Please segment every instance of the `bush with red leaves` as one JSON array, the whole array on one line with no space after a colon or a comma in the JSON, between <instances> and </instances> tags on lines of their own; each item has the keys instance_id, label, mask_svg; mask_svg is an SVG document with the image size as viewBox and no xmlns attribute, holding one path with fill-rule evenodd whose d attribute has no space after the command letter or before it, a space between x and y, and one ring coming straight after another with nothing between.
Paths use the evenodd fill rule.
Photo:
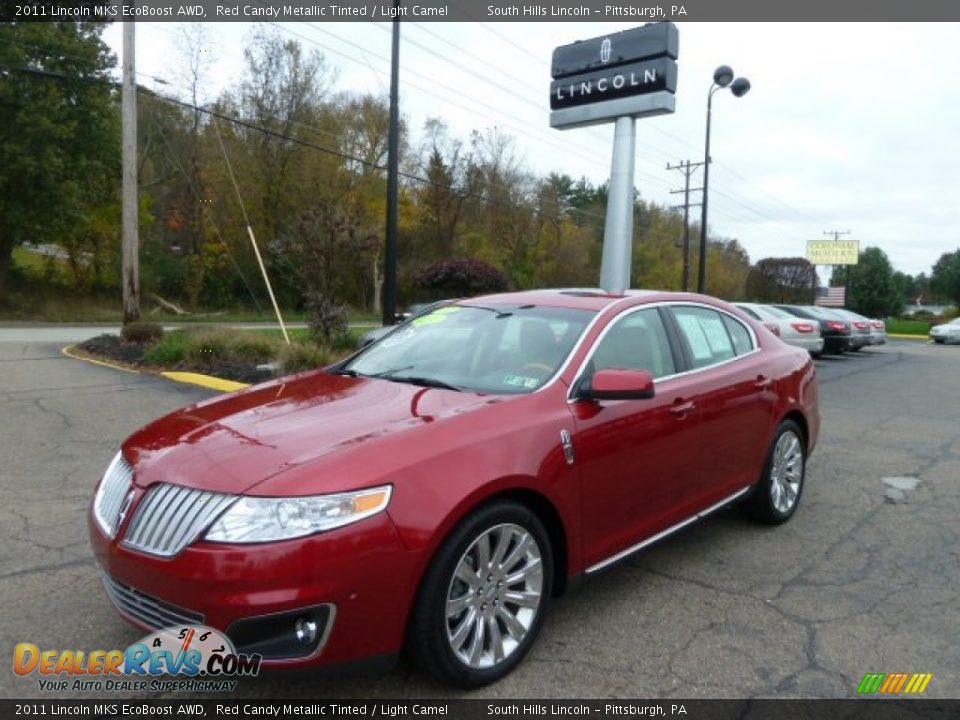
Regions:
<instances>
[{"instance_id":1,"label":"bush with red leaves","mask_svg":"<svg viewBox=\"0 0 960 720\"><path fill-rule=\"evenodd\" d=\"M424 268L416 275L415 281L417 286L428 292L434 298L467 297L490 293L502 292L509 289L510 285L506 275L500 270L481 260L461 258L439 261Z\"/></svg>"}]
</instances>

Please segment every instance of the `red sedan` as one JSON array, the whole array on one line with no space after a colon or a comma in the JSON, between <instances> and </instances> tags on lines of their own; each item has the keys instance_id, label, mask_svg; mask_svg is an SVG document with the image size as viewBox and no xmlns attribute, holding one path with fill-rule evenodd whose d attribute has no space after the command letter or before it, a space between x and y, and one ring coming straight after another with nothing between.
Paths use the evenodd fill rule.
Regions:
<instances>
[{"instance_id":1,"label":"red sedan","mask_svg":"<svg viewBox=\"0 0 960 720\"><path fill-rule=\"evenodd\" d=\"M735 307L713 298L690 294L635 292L616 296L589 290L549 290L480 297L441 307L406 323L338 365L277 380L193 405L150 424L129 437L101 480L89 512L91 539L108 595L122 616L144 629L199 622L226 632L240 652L259 653L265 665L324 665L393 659L405 648L419 665L446 682L475 687L499 679L522 660L538 634L550 602L575 579L594 573L734 501L760 522L779 524L793 516L802 493L806 460L816 443L819 426L816 374L808 353L786 345Z\"/></svg>"}]
</instances>

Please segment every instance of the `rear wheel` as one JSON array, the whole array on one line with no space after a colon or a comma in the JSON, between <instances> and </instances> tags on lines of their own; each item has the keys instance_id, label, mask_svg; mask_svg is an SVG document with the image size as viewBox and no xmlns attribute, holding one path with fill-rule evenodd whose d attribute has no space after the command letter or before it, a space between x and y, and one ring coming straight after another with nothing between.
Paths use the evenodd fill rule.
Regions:
<instances>
[{"instance_id":1,"label":"rear wheel","mask_svg":"<svg viewBox=\"0 0 960 720\"><path fill-rule=\"evenodd\" d=\"M945 344L945 339L941 338L934 338L934 342L938 344Z\"/></svg>"},{"instance_id":2,"label":"rear wheel","mask_svg":"<svg viewBox=\"0 0 960 720\"><path fill-rule=\"evenodd\" d=\"M745 504L745 510L755 520L768 524L780 524L786 522L794 513L799 503L804 484L806 451L802 432L794 420L785 420L778 428L772 441L762 477L749 500Z\"/></svg>"},{"instance_id":3,"label":"rear wheel","mask_svg":"<svg viewBox=\"0 0 960 720\"><path fill-rule=\"evenodd\" d=\"M548 535L540 519L528 507L512 501L498 501L474 510L454 530L441 546L422 583L410 627L410 645L415 661L441 681L465 687L478 687L498 680L519 664L536 639L549 603L553 580L553 557Z\"/></svg>"}]
</instances>

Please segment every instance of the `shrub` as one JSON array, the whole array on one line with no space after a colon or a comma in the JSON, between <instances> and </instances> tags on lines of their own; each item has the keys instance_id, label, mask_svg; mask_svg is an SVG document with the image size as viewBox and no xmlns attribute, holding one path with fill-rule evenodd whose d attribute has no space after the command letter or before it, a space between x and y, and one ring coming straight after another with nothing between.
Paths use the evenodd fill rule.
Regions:
<instances>
[{"instance_id":1,"label":"shrub","mask_svg":"<svg viewBox=\"0 0 960 720\"><path fill-rule=\"evenodd\" d=\"M331 360L330 353L327 348L311 343L294 343L288 346L282 346L280 353L280 359L284 371L290 373L320 368L329 364Z\"/></svg>"},{"instance_id":2,"label":"shrub","mask_svg":"<svg viewBox=\"0 0 960 720\"><path fill-rule=\"evenodd\" d=\"M143 344L159 340L163 337L164 333L163 327L157 323L143 322L132 322L122 326L121 335L126 342L139 343Z\"/></svg>"},{"instance_id":3,"label":"shrub","mask_svg":"<svg viewBox=\"0 0 960 720\"><path fill-rule=\"evenodd\" d=\"M502 292L510 288L507 277L498 269L481 260L475 259L451 259L437 262L424 268L416 276L416 284L425 290L435 299L454 297L466 297L490 293Z\"/></svg>"},{"instance_id":4,"label":"shrub","mask_svg":"<svg viewBox=\"0 0 960 720\"><path fill-rule=\"evenodd\" d=\"M190 340L189 333L183 330L177 330L167 334L146 351L146 359L153 364L165 366L176 365L185 359Z\"/></svg>"},{"instance_id":5,"label":"shrub","mask_svg":"<svg viewBox=\"0 0 960 720\"><path fill-rule=\"evenodd\" d=\"M328 344L332 343L334 339L346 333L348 329L348 314L347 307L333 303L327 295L318 291L310 291L305 294L305 303L309 318L308 322L309 326L319 341Z\"/></svg>"}]
</instances>

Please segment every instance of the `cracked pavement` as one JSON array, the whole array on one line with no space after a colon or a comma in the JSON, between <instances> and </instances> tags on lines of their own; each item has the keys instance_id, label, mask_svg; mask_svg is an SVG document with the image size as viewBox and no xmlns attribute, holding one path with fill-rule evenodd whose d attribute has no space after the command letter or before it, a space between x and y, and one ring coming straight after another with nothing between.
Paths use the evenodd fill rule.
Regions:
<instances>
[{"instance_id":1,"label":"cracked pavement","mask_svg":"<svg viewBox=\"0 0 960 720\"><path fill-rule=\"evenodd\" d=\"M810 461L803 501L795 518L780 528L758 527L733 510L722 512L588 580L579 591L554 603L538 643L519 669L495 686L464 694L445 688L406 666L384 675L322 678L315 673L272 674L241 682L233 698L497 698L850 698L865 672L933 672L927 698L960 698L960 392L956 385L960 348L894 341L885 348L818 361L823 422L819 446ZM141 635L118 618L104 596L88 547L85 514L95 483L124 437L152 418L209 395L210 391L64 358L58 345L3 341L0 336L0 544L0 604L5 610L2 647L10 662L14 643L30 640L42 648L123 649ZM2 697L58 697L39 690L36 677L18 678L9 671L0 674ZM895 503L885 496L884 477L917 477L920 484Z\"/></svg>"}]
</instances>

